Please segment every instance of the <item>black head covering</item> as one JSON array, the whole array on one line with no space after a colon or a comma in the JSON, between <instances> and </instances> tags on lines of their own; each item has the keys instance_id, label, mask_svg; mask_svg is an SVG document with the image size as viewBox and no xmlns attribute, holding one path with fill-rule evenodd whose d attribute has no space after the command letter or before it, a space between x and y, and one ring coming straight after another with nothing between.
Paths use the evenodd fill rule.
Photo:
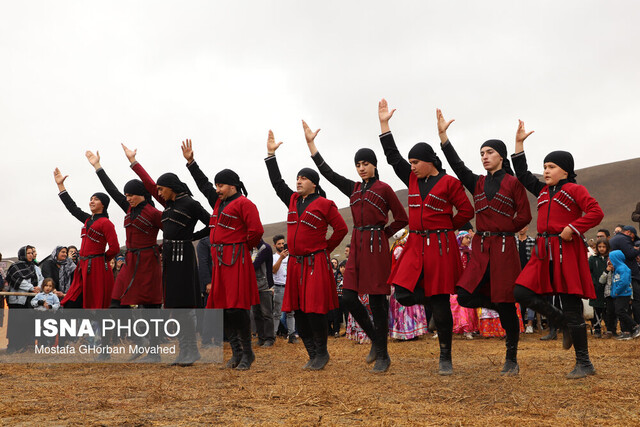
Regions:
<instances>
[{"instance_id":1,"label":"black head covering","mask_svg":"<svg viewBox=\"0 0 640 427\"><path fill-rule=\"evenodd\" d=\"M361 161L365 161L375 166L375 178L379 178L377 166L377 158L374 151L368 148L362 148L357 151L354 157L354 163L358 164L357 163Z\"/></svg>"},{"instance_id":2,"label":"black head covering","mask_svg":"<svg viewBox=\"0 0 640 427\"><path fill-rule=\"evenodd\" d=\"M181 182L177 175L173 173L165 173L159 177L156 183L159 186L167 187L173 190L177 194L186 193L191 196L193 195L190 191L188 187L185 183Z\"/></svg>"},{"instance_id":3,"label":"black head covering","mask_svg":"<svg viewBox=\"0 0 640 427\"><path fill-rule=\"evenodd\" d=\"M12 290L16 290L18 289L23 280L28 280L35 286L38 284L38 278L33 261L27 261L26 254L27 249L34 247L26 245L28 246L21 247L18 252L18 257L19 261L11 265L7 272L7 280Z\"/></svg>"},{"instance_id":4,"label":"black head covering","mask_svg":"<svg viewBox=\"0 0 640 427\"><path fill-rule=\"evenodd\" d=\"M320 178L318 173L314 170L310 168L303 168L298 172L297 176L305 177L309 180L316 185L316 192L321 196L326 198L326 194L322 188L320 187L319 182Z\"/></svg>"},{"instance_id":5,"label":"black head covering","mask_svg":"<svg viewBox=\"0 0 640 427\"><path fill-rule=\"evenodd\" d=\"M553 151L546 156L543 163L551 162L554 163L565 171L568 175L567 179L569 182L576 183L576 174L574 170L574 161L573 157L570 152L564 151Z\"/></svg>"},{"instance_id":6,"label":"black head covering","mask_svg":"<svg viewBox=\"0 0 640 427\"><path fill-rule=\"evenodd\" d=\"M238 192L240 192L246 196L249 195L244 185L240 179L238 174L232 170L228 169L224 169L216 174L214 181L217 184L224 184L231 185L235 186Z\"/></svg>"},{"instance_id":7,"label":"black head covering","mask_svg":"<svg viewBox=\"0 0 640 427\"><path fill-rule=\"evenodd\" d=\"M408 157L410 159L416 159L424 161L433 163L436 168L439 172L444 172L441 161L433 149L430 145L424 142L421 142L414 145L409 152Z\"/></svg>"},{"instance_id":8,"label":"black head covering","mask_svg":"<svg viewBox=\"0 0 640 427\"><path fill-rule=\"evenodd\" d=\"M103 205L103 213L107 215L107 210L110 202L110 198L107 194L100 192L96 192L98 193L94 193L91 197L95 197L99 199Z\"/></svg>"},{"instance_id":9,"label":"black head covering","mask_svg":"<svg viewBox=\"0 0 640 427\"><path fill-rule=\"evenodd\" d=\"M508 158L506 145L500 140L493 139L485 141L481 146L481 149L485 147L489 147L493 149L502 157L503 161L502 167L505 171L507 173L513 176L515 175L510 165L510 162Z\"/></svg>"},{"instance_id":10,"label":"black head covering","mask_svg":"<svg viewBox=\"0 0 640 427\"><path fill-rule=\"evenodd\" d=\"M151 195L146 189L143 183L139 179L135 179L127 182L124 187L124 194L128 194L142 196L144 197L146 202L154 206Z\"/></svg>"}]
</instances>

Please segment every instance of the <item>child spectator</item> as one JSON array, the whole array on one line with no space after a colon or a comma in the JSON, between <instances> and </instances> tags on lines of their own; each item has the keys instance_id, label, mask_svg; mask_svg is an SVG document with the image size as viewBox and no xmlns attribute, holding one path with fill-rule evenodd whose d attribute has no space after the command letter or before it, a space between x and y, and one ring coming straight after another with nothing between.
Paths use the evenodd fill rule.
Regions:
<instances>
[{"instance_id":1,"label":"child spectator","mask_svg":"<svg viewBox=\"0 0 640 427\"><path fill-rule=\"evenodd\" d=\"M596 243L596 255L589 257L589 266L596 296L596 299L590 299L588 304L594 308L594 318L591 319L593 326L595 338L601 338L601 322L605 308L605 303L604 286L600 283L599 278L606 269L610 247L607 239L599 238ZM611 323L607 321L608 317L604 317L607 330L611 327Z\"/></svg>"},{"instance_id":2,"label":"child spectator","mask_svg":"<svg viewBox=\"0 0 640 427\"><path fill-rule=\"evenodd\" d=\"M43 282L42 287L43 291L39 293L31 300L31 304L34 309L40 311L44 311L51 310L55 311L59 309L60 305L59 299L54 292L55 288L54 286L54 282L52 278L46 278Z\"/></svg>"},{"instance_id":3,"label":"child spectator","mask_svg":"<svg viewBox=\"0 0 640 427\"><path fill-rule=\"evenodd\" d=\"M632 293L631 278L631 270L626 266L624 254L619 250L610 251L609 257L611 265L607 266L607 270L613 271L613 277L611 291L611 297L613 297L615 302L616 314L620 320L622 333L617 339L622 340L629 340L640 336L640 326L633 320L629 314L629 305Z\"/></svg>"}]
</instances>

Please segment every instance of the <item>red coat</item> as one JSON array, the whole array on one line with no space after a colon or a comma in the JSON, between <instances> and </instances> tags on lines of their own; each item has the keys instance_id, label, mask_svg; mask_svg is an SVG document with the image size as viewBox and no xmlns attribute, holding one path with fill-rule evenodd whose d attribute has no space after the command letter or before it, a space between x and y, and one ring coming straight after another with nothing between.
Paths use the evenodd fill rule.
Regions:
<instances>
[{"instance_id":1,"label":"red coat","mask_svg":"<svg viewBox=\"0 0 640 427\"><path fill-rule=\"evenodd\" d=\"M221 199L217 200L209 225L213 267L212 272L212 288L207 303L207 308L217 308L228 309L235 308L248 310L252 306L260 303L259 294L250 249L257 246L264 232L256 206L242 194L228 203L220 214Z\"/></svg>"},{"instance_id":2,"label":"red coat","mask_svg":"<svg viewBox=\"0 0 640 427\"><path fill-rule=\"evenodd\" d=\"M579 295L583 298L592 299L596 298L589 268L587 251L582 239L587 231L600 223L604 215L597 201L590 195L585 187L574 183L565 183L557 193L550 199L548 186L544 186L538 196L538 212L537 227L538 233L559 234L566 226L570 226L575 232L571 241L562 241L562 258L560 254L560 238L555 236L546 238L538 237L530 259L516 280L516 284L526 287L539 294L555 294L562 293ZM549 262L553 264L553 280L550 280Z\"/></svg>"},{"instance_id":3,"label":"red coat","mask_svg":"<svg viewBox=\"0 0 640 427\"><path fill-rule=\"evenodd\" d=\"M351 211L354 223L350 246L350 254L346 266L343 285L345 289L350 289L362 294L390 294L390 287L387 282L391 269L391 257L389 251L388 238L408 223L407 214L397 196L390 186L383 182L377 180L362 194L362 182L356 182L350 200ZM356 228L373 225L380 226L384 231L359 230ZM393 213L394 222L387 227L389 210Z\"/></svg>"},{"instance_id":4,"label":"red coat","mask_svg":"<svg viewBox=\"0 0 640 427\"><path fill-rule=\"evenodd\" d=\"M158 233L162 228L162 212L147 203L133 221L131 218L131 208L129 208L124 220L127 252L125 256L125 264L120 271L115 282L111 299L119 300L122 305L151 304L161 304L163 300L162 275L160 259L160 250L157 244Z\"/></svg>"},{"instance_id":5,"label":"red coat","mask_svg":"<svg viewBox=\"0 0 640 427\"><path fill-rule=\"evenodd\" d=\"M63 306L69 301L75 301L82 293L84 309L101 309L110 307L113 284L113 275L108 263L120 250L114 225L108 218L102 217L95 220L90 227L85 226L90 219L85 220L81 233L81 245L78 264L74 274L74 278L69 290L61 302ZM90 259L80 259L87 256L100 255ZM108 244L109 249L104 253Z\"/></svg>"},{"instance_id":6,"label":"red coat","mask_svg":"<svg viewBox=\"0 0 640 427\"><path fill-rule=\"evenodd\" d=\"M472 253L468 264L457 285L471 293L475 290L481 281L489 263L490 267L490 288L482 291L491 296L491 301L495 303L506 302L515 302L513 294L516 279L521 271L519 255L514 236L487 236L483 238L477 233L472 240ZM524 186L516 178L509 174L505 174L500 183L500 188L493 198L489 202L484 192L485 176L480 176L477 181L474 193L477 232L507 232L516 233L531 221L530 207Z\"/></svg>"},{"instance_id":7,"label":"red coat","mask_svg":"<svg viewBox=\"0 0 640 427\"><path fill-rule=\"evenodd\" d=\"M287 241L290 256L287 269L287 276L282 311L288 312L296 310L300 310L306 313L316 313L325 314L329 311L338 307L338 301L335 281L328 254L335 249L347 233L348 229L334 202L322 197L318 197L310 203L299 218L295 204L300 197L298 193L293 193L290 198L287 220ZM328 239L326 238L329 224L333 229L333 233ZM314 255L298 258L310 254Z\"/></svg>"},{"instance_id":8,"label":"red coat","mask_svg":"<svg viewBox=\"0 0 640 427\"><path fill-rule=\"evenodd\" d=\"M420 194L417 177L412 172L409 177L409 224L410 230L422 231L427 230L451 230L446 232L422 236L411 232L403 251L389 278L388 283L401 286L413 292L423 271L425 273L421 284L427 297L440 294L453 294L455 285L462 272L462 267L454 230L466 223L473 217L473 209L459 180L448 175L443 175L423 200ZM453 214L453 206L458 211Z\"/></svg>"}]
</instances>

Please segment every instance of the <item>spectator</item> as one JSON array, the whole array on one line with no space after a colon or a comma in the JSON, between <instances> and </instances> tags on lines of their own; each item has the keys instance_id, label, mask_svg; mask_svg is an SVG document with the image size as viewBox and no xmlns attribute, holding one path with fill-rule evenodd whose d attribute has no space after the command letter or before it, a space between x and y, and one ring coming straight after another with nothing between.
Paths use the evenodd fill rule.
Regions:
<instances>
[{"instance_id":1,"label":"spectator","mask_svg":"<svg viewBox=\"0 0 640 427\"><path fill-rule=\"evenodd\" d=\"M274 286L272 270L273 262L273 253L270 245L261 239L257 247L257 253L253 263L255 271L259 294L259 304L253 305L252 310L255 321L258 338L257 346L268 347L273 347L275 339L275 333L272 322Z\"/></svg>"},{"instance_id":2,"label":"spectator","mask_svg":"<svg viewBox=\"0 0 640 427\"><path fill-rule=\"evenodd\" d=\"M286 325L288 342L294 344L298 342L295 333L295 325L294 312L282 313L281 310L284 296L287 273L287 268L289 257L289 253L284 235L279 234L273 237L274 245L276 249L276 256L273 257L273 265L272 269L274 285L274 303L273 312L274 334L277 333L278 327L280 323L280 319L283 314L286 316Z\"/></svg>"},{"instance_id":3,"label":"spectator","mask_svg":"<svg viewBox=\"0 0 640 427\"><path fill-rule=\"evenodd\" d=\"M611 292L611 296L615 299L616 314L620 320L622 333L617 339L622 340L628 340L640 336L640 326L631 317L628 311L629 301L633 293L631 283L632 279L631 275L631 271L626 264L625 256L621 250L614 250L609 253L610 263L608 266L609 271L613 271L613 276Z\"/></svg>"},{"instance_id":4,"label":"spectator","mask_svg":"<svg viewBox=\"0 0 640 427\"><path fill-rule=\"evenodd\" d=\"M18 253L18 261L9 268L7 274L7 278L11 292L31 292L35 294L40 291L39 287L44 279L36 268L33 262L33 251L31 246L23 246ZM33 343L32 337L20 330L20 325L26 320L20 310L26 308L27 296L9 296L8 300L9 312L7 335L8 342L7 353L11 353L25 351L28 345Z\"/></svg>"},{"instance_id":5,"label":"spectator","mask_svg":"<svg viewBox=\"0 0 640 427\"><path fill-rule=\"evenodd\" d=\"M516 244L518 250L521 268L523 268L528 262L531 256L532 250L535 245L535 239L527 235L529 226L527 225L519 231L517 235ZM523 307L525 309L525 313L521 313L526 316L527 325L525 331L526 334L533 334L533 327L535 316L535 311L529 308Z\"/></svg>"},{"instance_id":6,"label":"spectator","mask_svg":"<svg viewBox=\"0 0 640 427\"><path fill-rule=\"evenodd\" d=\"M631 218L633 222L637 222L640 227L640 202L638 202L635 209L632 214Z\"/></svg>"},{"instance_id":7,"label":"spectator","mask_svg":"<svg viewBox=\"0 0 640 427\"><path fill-rule=\"evenodd\" d=\"M60 306L60 301L54 292L55 291L54 280L49 277L43 280L42 287L42 292L38 293L31 301L31 306L36 310L41 311L45 311L50 310L57 311Z\"/></svg>"},{"instance_id":8,"label":"spectator","mask_svg":"<svg viewBox=\"0 0 640 427\"><path fill-rule=\"evenodd\" d=\"M640 248L634 246L637 234L636 229L632 226L622 226L622 231L614 235L609 242L612 251L619 250L623 253L627 267L631 270L631 277L633 294L632 303L631 302L633 317L636 323L640 322L640 269L636 259L640 254Z\"/></svg>"},{"instance_id":9,"label":"spectator","mask_svg":"<svg viewBox=\"0 0 640 427\"><path fill-rule=\"evenodd\" d=\"M345 255L345 259L348 259L349 258L350 250L350 244L347 244L345 248L345 252L344 250Z\"/></svg>"},{"instance_id":10,"label":"spectator","mask_svg":"<svg viewBox=\"0 0 640 427\"><path fill-rule=\"evenodd\" d=\"M344 260L338 264L338 268L335 272L336 289L338 297L339 304L338 308L334 309L329 312L329 334L333 334L335 338L340 338L340 330L343 319L348 318L348 310L345 308L343 300L343 283L347 260Z\"/></svg>"},{"instance_id":11,"label":"spectator","mask_svg":"<svg viewBox=\"0 0 640 427\"><path fill-rule=\"evenodd\" d=\"M597 231L596 238L596 239L600 239L603 238L608 240L611 238L609 230L605 229L600 229Z\"/></svg>"},{"instance_id":12,"label":"spectator","mask_svg":"<svg viewBox=\"0 0 640 427\"><path fill-rule=\"evenodd\" d=\"M610 246L606 238L599 238L596 244L596 255L589 258L589 265L592 279L597 299L589 299L589 305L594 308L594 318L591 319L594 329L594 337L598 338L602 338L601 329L601 321L605 308L605 304L604 287L599 280L602 274L606 270ZM609 332L611 324L607 323L607 329Z\"/></svg>"},{"instance_id":13,"label":"spectator","mask_svg":"<svg viewBox=\"0 0 640 427\"><path fill-rule=\"evenodd\" d=\"M68 256L68 248L61 246L57 246L51 254L41 262L40 266L43 276L53 280L56 296L60 298L64 297L72 282L76 266Z\"/></svg>"},{"instance_id":14,"label":"spectator","mask_svg":"<svg viewBox=\"0 0 640 427\"><path fill-rule=\"evenodd\" d=\"M68 256L77 266L78 262L78 249L74 245L70 245L66 248L68 248Z\"/></svg>"},{"instance_id":15,"label":"spectator","mask_svg":"<svg viewBox=\"0 0 640 427\"><path fill-rule=\"evenodd\" d=\"M473 339L473 333L478 330L478 318L476 309L460 306L458 302L458 295L454 294L450 296L450 303L453 320L453 333L458 334L463 334L466 339ZM459 231L457 238L463 269L467 267L472 252L470 248L471 240L470 234L466 231Z\"/></svg>"}]
</instances>

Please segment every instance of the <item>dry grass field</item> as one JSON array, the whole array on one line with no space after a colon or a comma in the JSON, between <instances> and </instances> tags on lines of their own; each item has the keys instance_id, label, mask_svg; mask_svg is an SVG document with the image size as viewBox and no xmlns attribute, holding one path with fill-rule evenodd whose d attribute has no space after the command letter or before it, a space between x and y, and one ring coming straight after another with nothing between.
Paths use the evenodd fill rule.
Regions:
<instances>
[{"instance_id":1,"label":"dry grass field","mask_svg":"<svg viewBox=\"0 0 640 427\"><path fill-rule=\"evenodd\" d=\"M344 338L330 338L329 347L332 359L323 372L309 372L299 369L306 362L303 344L288 344L279 338L274 348L256 348L257 360L248 373L224 369L218 364L202 364L184 368L164 365L110 364L61 364L57 365L7 364L0 366L1 397L0 420L2 424L142 425L211 424L240 425L522 425L640 425L640 340L623 342L590 338L590 349L598 375L580 380L566 380L563 375L573 368L573 350L563 352L560 341L539 342L540 334L522 335L519 359L522 373L516 377L501 377L498 373L502 365L504 340L454 338L454 376L444 377L437 376L437 341L425 336L410 342L390 342L389 349L393 361L389 373L373 375L363 361L369 346L358 345ZM230 350L225 346L225 361L229 356Z\"/></svg>"}]
</instances>

